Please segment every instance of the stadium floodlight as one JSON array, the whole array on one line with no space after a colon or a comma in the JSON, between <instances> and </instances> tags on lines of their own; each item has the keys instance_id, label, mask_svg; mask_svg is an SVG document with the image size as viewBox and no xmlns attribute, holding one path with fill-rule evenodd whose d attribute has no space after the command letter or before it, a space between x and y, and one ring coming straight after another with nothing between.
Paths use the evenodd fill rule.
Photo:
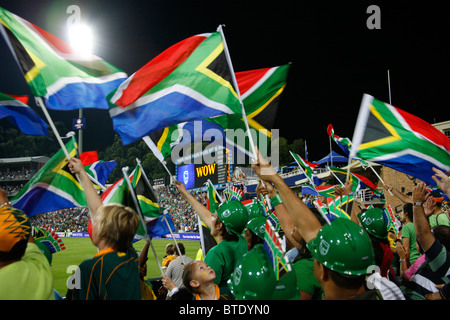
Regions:
<instances>
[{"instance_id":1,"label":"stadium floodlight","mask_svg":"<svg viewBox=\"0 0 450 320\"><path fill-rule=\"evenodd\" d=\"M91 29L86 25L77 23L72 25L68 28L68 32L70 44L74 50L82 56L86 56L91 54L93 46L93 35Z\"/></svg>"}]
</instances>

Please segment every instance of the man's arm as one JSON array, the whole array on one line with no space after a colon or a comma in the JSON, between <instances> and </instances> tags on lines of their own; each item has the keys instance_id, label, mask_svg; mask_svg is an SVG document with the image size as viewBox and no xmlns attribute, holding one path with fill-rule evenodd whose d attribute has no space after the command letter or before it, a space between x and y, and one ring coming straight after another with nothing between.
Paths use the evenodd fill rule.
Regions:
<instances>
[{"instance_id":1,"label":"man's arm","mask_svg":"<svg viewBox=\"0 0 450 320\"><path fill-rule=\"evenodd\" d=\"M428 218L426 216L422 205L413 205L413 220L417 238L423 250L426 251L431 247L435 240L435 238L431 230ZM424 203L426 201L433 201L431 197L426 196L427 191L425 183L421 182L416 185L413 189L412 199L414 204L420 202Z\"/></svg>"},{"instance_id":2,"label":"man's arm","mask_svg":"<svg viewBox=\"0 0 450 320\"><path fill-rule=\"evenodd\" d=\"M316 237L318 232L321 228L321 224L308 207L300 200L284 181L275 171L271 165L262 157L258 149L258 159L252 164L252 168L262 180L272 183L277 189L279 194L289 213L296 228L306 242L308 242Z\"/></svg>"},{"instance_id":3,"label":"man's arm","mask_svg":"<svg viewBox=\"0 0 450 320\"><path fill-rule=\"evenodd\" d=\"M145 265L148 259L148 254L149 246L151 239L147 239L145 244L141 251L140 255L139 256L139 266L142 267Z\"/></svg>"},{"instance_id":4,"label":"man's arm","mask_svg":"<svg viewBox=\"0 0 450 320\"><path fill-rule=\"evenodd\" d=\"M294 225L291 217L288 212L284 203L280 203L273 207L276 212L277 217L286 236L289 240L294 246L299 247L299 242L293 238L292 234L294 230ZM263 195L267 195L271 198L277 195L277 192L270 183L265 183L263 187L260 180L256 189L257 194L262 193Z\"/></svg>"},{"instance_id":5,"label":"man's arm","mask_svg":"<svg viewBox=\"0 0 450 320\"><path fill-rule=\"evenodd\" d=\"M384 184L384 188L392 192L392 194L393 194L404 203L411 203L413 202L411 198L402 193L392 186Z\"/></svg>"},{"instance_id":6,"label":"man's arm","mask_svg":"<svg viewBox=\"0 0 450 320\"><path fill-rule=\"evenodd\" d=\"M211 212L200 202L192 195L186 190L185 186L182 182L176 181L175 180L175 184L177 188L181 195L185 198L195 211L200 217L207 227L211 230L213 229L211 216Z\"/></svg>"}]
</instances>

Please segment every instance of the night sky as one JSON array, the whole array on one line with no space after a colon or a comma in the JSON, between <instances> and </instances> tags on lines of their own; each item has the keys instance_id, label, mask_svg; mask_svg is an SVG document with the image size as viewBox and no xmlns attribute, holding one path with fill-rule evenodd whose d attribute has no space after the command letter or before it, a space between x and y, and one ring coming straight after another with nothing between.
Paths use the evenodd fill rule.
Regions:
<instances>
[{"instance_id":1,"label":"night sky","mask_svg":"<svg viewBox=\"0 0 450 320\"><path fill-rule=\"evenodd\" d=\"M382 101L389 102L387 70L390 70L392 104L431 123L449 120L448 94L450 85L449 14L449 6L446 2L374 1L274 1L270 4L259 1L158 1L92 0L88 1L60 0L24 0L0 1L1 6L66 41L66 22L69 16L66 12L68 5L78 5L81 10L81 21L93 27L95 40L93 53L123 70L130 75L168 47L192 35L215 31L219 24L225 24L224 30L235 72L292 63L291 70L275 122L275 128L280 129L280 134L291 142L298 137L307 141L310 160L319 160L329 152L329 142L326 127L331 122L337 135L351 138L363 93L367 93ZM84 150L99 150L111 143L114 134L108 112L90 109L83 112L87 120ZM0 43L0 91L12 94L30 94L28 87L2 37ZM381 29L369 30L366 23L371 14L365 12L370 5L378 5L381 11ZM70 123L78 115L77 111L58 112L50 111L52 118ZM29 105L38 110L33 101Z\"/></svg>"}]
</instances>

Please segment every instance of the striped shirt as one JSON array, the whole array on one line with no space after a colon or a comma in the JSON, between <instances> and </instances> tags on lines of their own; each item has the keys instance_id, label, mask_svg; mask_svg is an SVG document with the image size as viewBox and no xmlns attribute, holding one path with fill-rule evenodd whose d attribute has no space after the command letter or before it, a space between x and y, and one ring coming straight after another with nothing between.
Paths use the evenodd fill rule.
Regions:
<instances>
[{"instance_id":1,"label":"striped shirt","mask_svg":"<svg viewBox=\"0 0 450 320\"><path fill-rule=\"evenodd\" d=\"M430 293L437 292L436 284L442 284L450 282L450 257L449 253L443 245L436 239L430 249L425 252L426 262L422 264L406 285L410 289L418 293L423 296Z\"/></svg>"}]
</instances>

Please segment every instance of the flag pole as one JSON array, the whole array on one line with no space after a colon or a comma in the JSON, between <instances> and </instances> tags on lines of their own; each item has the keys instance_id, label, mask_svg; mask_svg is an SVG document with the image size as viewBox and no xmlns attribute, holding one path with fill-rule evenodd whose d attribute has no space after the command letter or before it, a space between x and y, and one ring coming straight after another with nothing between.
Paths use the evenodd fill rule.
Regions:
<instances>
[{"instance_id":1,"label":"flag pole","mask_svg":"<svg viewBox=\"0 0 450 320\"><path fill-rule=\"evenodd\" d=\"M389 69L387 70L388 82L389 99L389 104L392 105L391 92L390 75L390 71ZM393 170L394 174L395 182L395 187L397 187L396 172L396 170ZM389 189L388 190L392 197L393 195Z\"/></svg>"},{"instance_id":2,"label":"flag pole","mask_svg":"<svg viewBox=\"0 0 450 320\"><path fill-rule=\"evenodd\" d=\"M169 230L176 247L179 255L181 258L183 265L185 265L185 261L182 255L177 242L172 231L170 226L164 213L163 214L163 219L165 222Z\"/></svg>"},{"instance_id":3,"label":"flag pole","mask_svg":"<svg viewBox=\"0 0 450 320\"><path fill-rule=\"evenodd\" d=\"M158 198L155 193L152 187L144 170L139 159L137 157L136 159L137 164L140 168L142 173L143 179L144 177L145 182L149 187L149 189L152 194L152 195L157 202L159 208L159 203ZM165 222L169 230L178 252L182 260L183 264L185 264L184 258L183 258L177 242L173 234L170 226L163 212L163 219Z\"/></svg>"},{"instance_id":4,"label":"flag pole","mask_svg":"<svg viewBox=\"0 0 450 320\"><path fill-rule=\"evenodd\" d=\"M340 182L343 187L346 185L334 174L330 168L329 166L328 168L329 170L332 175ZM348 181L348 178L347 179Z\"/></svg>"},{"instance_id":5,"label":"flag pole","mask_svg":"<svg viewBox=\"0 0 450 320\"><path fill-rule=\"evenodd\" d=\"M158 159L164 167L166 171L167 171L169 175L170 181L172 184L172 175L168 168L167 169L166 163L162 154L155 144L151 138L147 135L142 138L149 148Z\"/></svg>"},{"instance_id":6,"label":"flag pole","mask_svg":"<svg viewBox=\"0 0 450 320\"><path fill-rule=\"evenodd\" d=\"M135 206L142 225L144 229L146 238L148 235L147 226L143 217L139 204L137 200L136 195L130 181L129 180L128 171L129 167L122 167L122 172L125 180L129 189Z\"/></svg>"},{"instance_id":7,"label":"flag pole","mask_svg":"<svg viewBox=\"0 0 450 320\"><path fill-rule=\"evenodd\" d=\"M197 221L199 230L200 240L200 241L202 252L203 261L205 256L206 255L205 250L205 245L203 235L203 228L201 223L202 223L201 219L199 215L197 215Z\"/></svg>"},{"instance_id":8,"label":"flag pole","mask_svg":"<svg viewBox=\"0 0 450 320\"><path fill-rule=\"evenodd\" d=\"M389 104L392 105L391 96L391 92L390 77L390 71L388 68L387 73L388 79L388 83L389 99Z\"/></svg>"},{"instance_id":9,"label":"flag pole","mask_svg":"<svg viewBox=\"0 0 450 320\"><path fill-rule=\"evenodd\" d=\"M384 186L385 184L383 180L378 174L374 168L373 168L369 162L367 162L369 166L374 173L377 177L382 183ZM393 196L392 192L388 189L389 192L391 196Z\"/></svg>"},{"instance_id":10,"label":"flag pole","mask_svg":"<svg viewBox=\"0 0 450 320\"><path fill-rule=\"evenodd\" d=\"M161 273L161 276L164 276L164 271L163 273L162 267L157 256L157 254L152 243L151 238L150 236L147 236L154 255L155 259L157 262L159 269Z\"/></svg>"},{"instance_id":11,"label":"flag pole","mask_svg":"<svg viewBox=\"0 0 450 320\"><path fill-rule=\"evenodd\" d=\"M229 67L234 88L235 88L238 99L241 105L242 112L243 118L247 131L251 148L252 148L253 155L253 159L257 160L257 155L255 146L252 135L251 134L248 122L248 119L245 110L241 97L239 88L237 82L231 59L227 45L224 33L223 32L223 26L221 23L216 30L220 32L222 38L224 49L225 56Z\"/></svg>"},{"instance_id":12,"label":"flag pole","mask_svg":"<svg viewBox=\"0 0 450 320\"><path fill-rule=\"evenodd\" d=\"M138 215L145 232L145 238L150 240L149 241L151 246L156 260L158 264L161 274L162 275L164 275L163 271L153 246L149 235L148 234L147 226L144 219L138 202L135 193L128 176L128 167L122 167L122 172L131 194L131 198L132 198Z\"/></svg>"},{"instance_id":13,"label":"flag pole","mask_svg":"<svg viewBox=\"0 0 450 320\"><path fill-rule=\"evenodd\" d=\"M222 204L224 202L222 198L219 194L215 187L214 186L210 179L208 179L207 182L210 183L214 190L216 194L216 195Z\"/></svg>"},{"instance_id":14,"label":"flag pole","mask_svg":"<svg viewBox=\"0 0 450 320\"><path fill-rule=\"evenodd\" d=\"M56 128L52 119L48 112L48 111L41 97L35 97L35 100L38 106L40 106L46 118L54 133L57 140L67 159L68 160L71 158L67 150L57 129ZM88 174L88 176L92 182L99 186L103 191L107 189L99 182L94 178ZM68 136L74 140L74 134L73 136L72 134ZM78 176L77 174L77 178L79 182Z\"/></svg>"},{"instance_id":15,"label":"flag pole","mask_svg":"<svg viewBox=\"0 0 450 320\"><path fill-rule=\"evenodd\" d=\"M245 124L250 145L253 153L252 158L253 158L253 162L258 159L256 149L251 132L249 126L248 120L242 100L240 93L239 87L237 82L234 70L229 52L225 37L223 30L224 25L220 24L216 30L220 32L223 43L225 56L230 69L231 77L239 101L241 105L242 114L244 123ZM268 195L266 193L265 197L267 202L270 203ZM265 187L264 181L262 181L262 186Z\"/></svg>"},{"instance_id":16,"label":"flag pole","mask_svg":"<svg viewBox=\"0 0 450 320\"><path fill-rule=\"evenodd\" d=\"M47 109L41 97L35 97L36 104L41 108L47 120L55 135L55 136L67 159L68 161L70 158L70 156L60 136L58 131L55 126L53 121L49 114Z\"/></svg>"}]
</instances>

